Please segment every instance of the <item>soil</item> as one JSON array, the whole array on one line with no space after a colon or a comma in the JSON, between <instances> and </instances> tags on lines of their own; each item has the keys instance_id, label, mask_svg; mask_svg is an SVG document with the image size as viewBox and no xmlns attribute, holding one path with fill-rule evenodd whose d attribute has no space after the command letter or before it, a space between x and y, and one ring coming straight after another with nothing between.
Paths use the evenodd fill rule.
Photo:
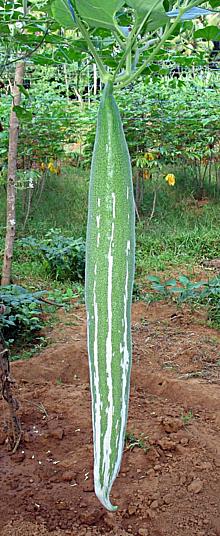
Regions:
<instances>
[{"instance_id":1,"label":"soil","mask_svg":"<svg viewBox=\"0 0 220 536\"><path fill-rule=\"evenodd\" d=\"M220 390L220 332L207 327L203 314L193 314L186 308L180 311L175 306L159 302L148 305L137 301L133 306L133 364L128 429L129 439L126 444L121 470L112 490L112 501L119 506L118 512L112 514L105 511L94 496L92 475L93 455L86 339L85 311L83 306L68 313L60 312L60 324L51 330L49 347L28 361L19 361L12 364L12 373L16 381L15 394L20 403L20 416L23 432L22 442L15 455L8 451L3 417L0 428L0 471L1 477L0 500L0 536L99 536L104 535L130 536L220 536L220 530ZM0 401L3 416L8 408Z\"/></svg>"}]
</instances>

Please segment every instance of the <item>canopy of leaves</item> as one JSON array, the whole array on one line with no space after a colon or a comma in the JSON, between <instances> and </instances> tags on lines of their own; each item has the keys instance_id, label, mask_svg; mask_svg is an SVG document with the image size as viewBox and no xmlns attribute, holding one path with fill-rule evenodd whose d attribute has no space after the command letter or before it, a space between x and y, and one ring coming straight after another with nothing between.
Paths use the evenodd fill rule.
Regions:
<instances>
[{"instance_id":1,"label":"canopy of leaves","mask_svg":"<svg viewBox=\"0 0 220 536\"><path fill-rule=\"evenodd\" d=\"M160 50L163 44L175 38L182 31L182 27L187 31L186 21L196 19L211 14L212 10L198 6L192 2L187 6L183 5L176 9L172 9L174 2L168 3L161 0L108 0L60 0L52 0L52 12L55 19L64 27L77 26L82 34L90 52L98 65L101 77L105 83L112 74L114 82L125 85L136 79L147 65L152 63L153 59ZM102 43L108 36L114 37L114 46L110 53L110 57L101 53ZM149 54L146 58L144 53L149 47ZM97 47L96 36L99 36ZM113 68L110 72L106 67Z\"/></svg>"},{"instance_id":2,"label":"canopy of leaves","mask_svg":"<svg viewBox=\"0 0 220 536\"><path fill-rule=\"evenodd\" d=\"M128 6L134 10L136 23L140 24L144 21L148 21L149 29L155 29L167 23L169 18L176 18L180 12L177 8L166 12L162 0L154 1L156 0L112 0L88 0L54 0L52 3L52 11L55 18L65 27L73 27L74 16L74 9L81 19L91 27L106 28L112 30L116 30L115 19L117 13L121 17L120 9L124 8L126 14ZM189 7L189 9L184 8L184 11L181 17L182 20L188 20L210 14L211 10L198 7Z\"/></svg>"}]
</instances>

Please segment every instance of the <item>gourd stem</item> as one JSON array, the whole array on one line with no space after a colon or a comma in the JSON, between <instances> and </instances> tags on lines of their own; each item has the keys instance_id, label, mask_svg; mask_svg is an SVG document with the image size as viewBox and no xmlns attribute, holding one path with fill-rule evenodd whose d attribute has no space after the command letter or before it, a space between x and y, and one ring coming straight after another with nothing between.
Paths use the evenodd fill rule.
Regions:
<instances>
[{"instance_id":1,"label":"gourd stem","mask_svg":"<svg viewBox=\"0 0 220 536\"><path fill-rule=\"evenodd\" d=\"M103 95L106 97L108 97L112 95L113 93L113 82L112 80L108 80L105 85Z\"/></svg>"},{"instance_id":2,"label":"gourd stem","mask_svg":"<svg viewBox=\"0 0 220 536\"><path fill-rule=\"evenodd\" d=\"M180 21L182 16L186 11L203 3L203 0L197 0L189 3L187 6L180 8L179 13L177 17L174 22L170 26L166 25L166 28L162 38L147 59L135 72L130 75L129 79L125 74L125 77L120 79L116 77L118 71L118 67L115 72L115 80L119 88L123 88L125 85L129 84L135 80L139 77L146 67L152 63L156 55L159 51L161 47L170 36ZM120 85L120 80L122 82ZM136 36L137 38L137 33Z\"/></svg>"},{"instance_id":3,"label":"gourd stem","mask_svg":"<svg viewBox=\"0 0 220 536\"><path fill-rule=\"evenodd\" d=\"M89 33L78 15L75 12L75 19L78 27L87 44L89 49L95 60L100 73L100 76L103 82L107 81L108 75L108 74L102 61L94 45L93 44L91 39Z\"/></svg>"},{"instance_id":4,"label":"gourd stem","mask_svg":"<svg viewBox=\"0 0 220 536\"><path fill-rule=\"evenodd\" d=\"M138 78L142 72L148 65L152 63L156 55L159 51L161 47L167 39L172 33L172 32L178 24L181 17L181 14L179 14L174 23L170 25L169 29L163 34L163 36L157 45L149 56L146 61L144 61L142 65L131 75L129 79L126 79L126 83L130 83L134 80ZM122 86L127 85L124 83L120 84L119 83L119 87L124 87Z\"/></svg>"},{"instance_id":5,"label":"gourd stem","mask_svg":"<svg viewBox=\"0 0 220 536\"><path fill-rule=\"evenodd\" d=\"M144 25L150 16L152 12L157 6L159 4L160 0L156 0L156 1L151 7L143 19L140 23L138 22L134 25L133 29L130 33L127 40L127 45L122 56L114 73L114 79L116 79L116 77L125 62L128 55L131 54L133 47L134 46L138 36L142 29Z\"/></svg>"}]
</instances>

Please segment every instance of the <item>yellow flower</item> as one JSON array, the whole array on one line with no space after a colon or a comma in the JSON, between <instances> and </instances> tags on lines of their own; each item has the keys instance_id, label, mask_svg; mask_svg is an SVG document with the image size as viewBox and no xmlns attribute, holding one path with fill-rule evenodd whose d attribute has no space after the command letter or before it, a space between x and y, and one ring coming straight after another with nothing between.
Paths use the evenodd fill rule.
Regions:
<instances>
[{"instance_id":1,"label":"yellow flower","mask_svg":"<svg viewBox=\"0 0 220 536\"><path fill-rule=\"evenodd\" d=\"M46 167L45 163L42 162L40 166L41 170L44 171L45 171Z\"/></svg>"},{"instance_id":2,"label":"yellow flower","mask_svg":"<svg viewBox=\"0 0 220 536\"><path fill-rule=\"evenodd\" d=\"M148 152L144 154L144 158L149 161L153 161L155 159L153 154Z\"/></svg>"},{"instance_id":3,"label":"yellow flower","mask_svg":"<svg viewBox=\"0 0 220 536\"><path fill-rule=\"evenodd\" d=\"M56 169L53 163L53 161L51 161L47 164L49 165L47 166L49 171L52 173L56 173Z\"/></svg>"},{"instance_id":4,"label":"yellow flower","mask_svg":"<svg viewBox=\"0 0 220 536\"><path fill-rule=\"evenodd\" d=\"M143 174L143 178L146 180L150 179L151 177L150 172L148 170L144 170Z\"/></svg>"},{"instance_id":5,"label":"yellow flower","mask_svg":"<svg viewBox=\"0 0 220 536\"><path fill-rule=\"evenodd\" d=\"M174 186L176 182L176 179L174 174L167 174L165 178L165 179L169 185L170 186Z\"/></svg>"}]
</instances>

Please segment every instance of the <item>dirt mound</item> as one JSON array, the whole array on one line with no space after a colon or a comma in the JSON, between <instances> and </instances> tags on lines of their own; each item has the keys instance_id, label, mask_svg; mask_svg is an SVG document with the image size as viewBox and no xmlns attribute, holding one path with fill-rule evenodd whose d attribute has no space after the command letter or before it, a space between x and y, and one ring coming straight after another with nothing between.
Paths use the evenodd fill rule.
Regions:
<instances>
[{"instance_id":1,"label":"dirt mound","mask_svg":"<svg viewBox=\"0 0 220 536\"><path fill-rule=\"evenodd\" d=\"M0 465L1 469L0 512L0 536L65 536L138 535L151 536L220 536L220 440L219 374L220 368L220 334L204 326L200 316L195 317L186 309L180 313L175 307L160 303L149 305L137 303L133 307L133 344L134 348L131 393L127 440L121 471L113 488L112 501L119 506L117 513L109 514L101 507L94 494L92 474L93 454L86 340L85 312L83 307L77 311L77 315L60 313L60 325L51 332L51 344L39 356L12 364L12 371L17 382L16 396L19 400L23 435L21 448L13 455L8 452L5 440L3 418L0 435Z\"/></svg>"}]
</instances>

